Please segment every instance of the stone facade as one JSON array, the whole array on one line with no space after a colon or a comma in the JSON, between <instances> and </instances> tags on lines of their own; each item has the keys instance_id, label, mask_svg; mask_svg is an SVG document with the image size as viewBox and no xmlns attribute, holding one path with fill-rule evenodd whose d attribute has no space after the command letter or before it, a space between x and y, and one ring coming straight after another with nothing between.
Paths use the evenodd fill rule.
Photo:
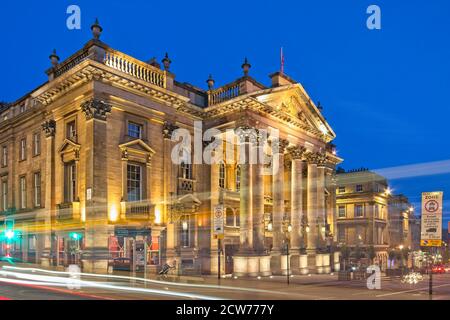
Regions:
<instances>
[{"instance_id":1,"label":"stone facade","mask_svg":"<svg viewBox=\"0 0 450 320\"><path fill-rule=\"evenodd\" d=\"M137 269L145 260L147 268L156 272L163 263L175 264L180 273L217 274L220 254L222 272L239 276L286 274L289 267L292 273L330 272L329 248L336 234L335 207L335 166L342 161L335 153L332 142L335 134L301 85L280 72L271 75L272 85L267 87L250 77L248 60L243 65L244 76L215 90L213 77L208 78L208 91L176 81L167 55L163 60L164 70L155 62L146 63L114 50L99 40L101 29L93 28L95 35L82 49L61 63L55 52L51 56L52 66L47 72L49 81L17 101L1 108L0 147L7 147L7 160L0 170L0 177L7 187L2 193L2 220L6 227L13 221L17 236L7 254L22 255L27 261L64 266L77 262L87 272L107 272L118 257L127 258ZM234 159L223 154L223 162L212 164L197 162L179 164L172 162L172 152L179 142L172 132L183 128L192 135L201 134L212 128L225 132L232 131ZM265 141L270 148L262 152L271 159L271 166L251 161L251 150L264 147L259 132L276 128L280 134ZM213 231L213 211L219 205L223 205L225 214L224 237L219 242ZM211 138L191 143L192 150L211 147ZM219 156L228 146L225 142L222 150L215 148L212 153ZM24 138L25 159L20 148ZM274 162L278 163L278 170L272 170ZM201 121L201 130L194 124ZM40 144L35 153L35 142ZM244 153L244 162L238 163Z\"/></svg>"}]
</instances>

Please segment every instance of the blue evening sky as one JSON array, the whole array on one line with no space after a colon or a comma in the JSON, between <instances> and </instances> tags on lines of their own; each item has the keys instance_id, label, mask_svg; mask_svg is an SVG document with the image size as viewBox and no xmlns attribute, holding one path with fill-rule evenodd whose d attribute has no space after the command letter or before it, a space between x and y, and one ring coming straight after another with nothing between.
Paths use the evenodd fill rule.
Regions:
<instances>
[{"instance_id":1,"label":"blue evening sky","mask_svg":"<svg viewBox=\"0 0 450 320\"><path fill-rule=\"evenodd\" d=\"M380 169L450 159L450 144L447 138L450 112L448 95L450 86L450 2L446 0L410 0L384 1L380 0L312 1L169 1L102 1L60 0L55 1L3 1L0 5L0 30L2 73L0 80L0 100L14 101L46 80L45 70L50 66L48 56L55 47L62 60L73 53L91 38L90 26L97 15L104 30L102 40L114 48L143 60L156 56L159 61L167 50L173 62L171 70L179 81L187 81L205 89L207 74L212 73L218 86L242 76L240 66L246 56L252 65L250 74L265 84L269 84L268 74L279 69L279 47L285 48L285 73L302 83L314 101L320 100L324 108L324 114L337 134L338 154L346 159L342 166L347 169L362 167ZM409 178L390 180L395 192L405 193L420 208L420 192L442 190L446 199L450 199L450 174L415 177L414 169ZM382 29L370 31L366 27L366 8L373 3L379 5L382 13ZM69 30L66 26L66 9L71 3L81 7L82 30ZM450 219L450 202L446 201L444 217Z\"/></svg>"}]
</instances>

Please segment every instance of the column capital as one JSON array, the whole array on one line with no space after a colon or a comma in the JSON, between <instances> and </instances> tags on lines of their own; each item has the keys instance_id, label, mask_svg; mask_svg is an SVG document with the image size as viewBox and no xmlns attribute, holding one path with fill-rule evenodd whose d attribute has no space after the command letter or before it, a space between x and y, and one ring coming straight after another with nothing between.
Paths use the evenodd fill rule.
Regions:
<instances>
[{"instance_id":1,"label":"column capital","mask_svg":"<svg viewBox=\"0 0 450 320\"><path fill-rule=\"evenodd\" d=\"M256 128L244 125L245 126L241 126L234 129L235 134L238 136L240 143L251 142L249 143L255 144L257 143L260 137L259 130Z\"/></svg>"},{"instance_id":2,"label":"column capital","mask_svg":"<svg viewBox=\"0 0 450 320\"><path fill-rule=\"evenodd\" d=\"M162 133L165 140L166 139L171 139L172 134L174 130L178 129L179 127L174 124L173 122L169 121L165 121L163 125Z\"/></svg>"},{"instance_id":3,"label":"column capital","mask_svg":"<svg viewBox=\"0 0 450 320\"><path fill-rule=\"evenodd\" d=\"M107 114L111 112L111 105L104 102L104 101L96 99L91 99L87 101L86 101L81 104L81 108L86 117L86 120L95 119L102 120L106 121L107 115Z\"/></svg>"},{"instance_id":4,"label":"column capital","mask_svg":"<svg viewBox=\"0 0 450 320\"><path fill-rule=\"evenodd\" d=\"M306 151L306 148L302 146L293 146L288 148L288 152L290 153L292 159L294 160L303 159L304 155Z\"/></svg>"},{"instance_id":5,"label":"column capital","mask_svg":"<svg viewBox=\"0 0 450 320\"><path fill-rule=\"evenodd\" d=\"M306 160L308 163L309 164L315 164L319 166L324 166L326 162L326 155L322 153L318 152L314 152L308 151L305 155Z\"/></svg>"},{"instance_id":6,"label":"column capital","mask_svg":"<svg viewBox=\"0 0 450 320\"><path fill-rule=\"evenodd\" d=\"M52 119L49 119L42 123L42 128L44 132L46 137L54 137L56 132L56 121Z\"/></svg>"},{"instance_id":7,"label":"column capital","mask_svg":"<svg viewBox=\"0 0 450 320\"><path fill-rule=\"evenodd\" d=\"M273 153L279 153L283 154L289 144L289 141L285 139L279 138L271 141L271 148Z\"/></svg>"}]
</instances>

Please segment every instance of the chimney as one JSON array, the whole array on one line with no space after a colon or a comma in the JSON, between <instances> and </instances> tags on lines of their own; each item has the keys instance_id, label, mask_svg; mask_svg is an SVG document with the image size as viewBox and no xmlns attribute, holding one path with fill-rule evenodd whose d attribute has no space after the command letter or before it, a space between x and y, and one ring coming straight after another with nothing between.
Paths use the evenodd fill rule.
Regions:
<instances>
[{"instance_id":1,"label":"chimney","mask_svg":"<svg viewBox=\"0 0 450 320\"><path fill-rule=\"evenodd\" d=\"M272 87L277 87L285 85L294 84L298 83L297 82L285 74L280 72L276 72L274 73L269 75L272 81Z\"/></svg>"}]
</instances>

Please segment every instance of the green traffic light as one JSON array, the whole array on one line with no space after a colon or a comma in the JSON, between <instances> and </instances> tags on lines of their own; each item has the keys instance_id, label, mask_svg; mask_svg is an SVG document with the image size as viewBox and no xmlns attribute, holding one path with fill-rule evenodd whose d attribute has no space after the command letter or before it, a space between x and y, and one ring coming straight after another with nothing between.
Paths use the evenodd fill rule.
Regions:
<instances>
[{"instance_id":1,"label":"green traffic light","mask_svg":"<svg viewBox=\"0 0 450 320\"><path fill-rule=\"evenodd\" d=\"M75 233L71 233L69 234L70 238L72 238L74 240L79 240L81 238L81 234L77 233L73 232Z\"/></svg>"},{"instance_id":2,"label":"green traffic light","mask_svg":"<svg viewBox=\"0 0 450 320\"><path fill-rule=\"evenodd\" d=\"M15 235L14 231L12 230L6 230L5 233L6 238L9 240L13 239Z\"/></svg>"}]
</instances>

